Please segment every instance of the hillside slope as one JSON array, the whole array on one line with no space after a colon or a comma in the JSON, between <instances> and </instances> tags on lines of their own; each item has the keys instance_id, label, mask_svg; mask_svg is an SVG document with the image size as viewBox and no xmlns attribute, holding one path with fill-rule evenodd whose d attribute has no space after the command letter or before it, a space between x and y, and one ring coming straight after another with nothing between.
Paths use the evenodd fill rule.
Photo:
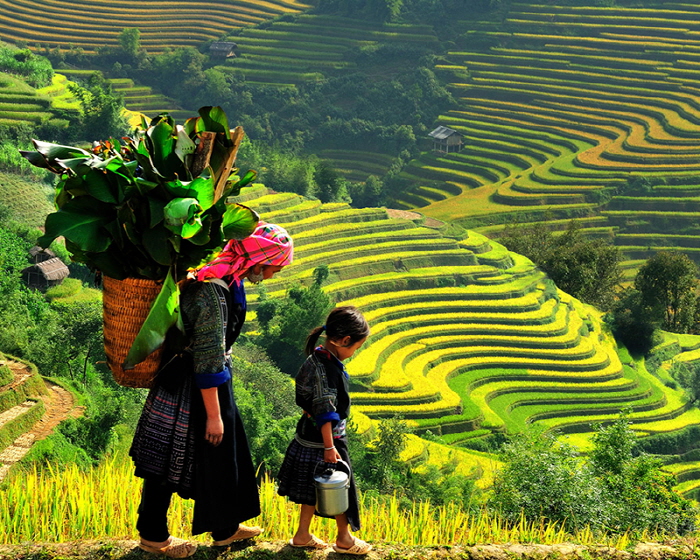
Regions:
<instances>
[{"instance_id":1,"label":"hillside slope","mask_svg":"<svg viewBox=\"0 0 700 560\"><path fill-rule=\"evenodd\" d=\"M353 209L339 204L325 204L290 194L268 194L263 186L249 188L241 197L267 220L285 225L295 238L296 261L266 285L269 295L281 294L292 282L309 282L314 268L327 263L331 276L323 289L338 302L356 305L364 312L372 327L372 338L347 365L352 377L354 410L371 420L360 421L360 427L367 430L373 420L398 414L406 418L418 433L433 432L456 453L497 432L516 432L530 422L563 432L570 441L586 449L594 423L613 419L623 407L631 407L633 426L641 435L682 429L700 423L696 409L690 409L681 389L673 389L632 362L622 364L597 312L560 291L528 260L472 231L463 241L443 236L439 231L402 218L390 218L384 208ZM415 440L409 455L425 457L424 440ZM486 464L471 452L459 458L485 469ZM255 294L251 296L251 309L255 308Z\"/></svg>"},{"instance_id":2,"label":"hillside slope","mask_svg":"<svg viewBox=\"0 0 700 560\"><path fill-rule=\"evenodd\" d=\"M700 83L696 77L700 59L700 5L658 1L640 6L586 7L549 3L513 2L503 21L463 22L460 42L437 67L459 101L459 107L441 116L438 123L462 132L465 148L458 153L427 152L404 169L404 177L416 186L393 201L401 207L421 207L427 215L494 233L512 219L523 222L580 219L591 235L611 237L630 261L648 257L661 248L679 248L698 261L700 238L697 222L700 187Z\"/></svg>"},{"instance_id":3,"label":"hillside slope","mask_svg":"<svg viewBox=\"0 0 700 560\"><path fill-rule=\"evenodd\" d=\"M103 46L119 46L118 36L124 28L139 28L141 35L141 44L151 53L158 53L169 47L198 46L204 42L217 39L235 28L253 24L287 13L296 13L309 7L293 0L246 0L234 3L217 0L201 2L168 2L166 10L163 3L156 0L143 0L137 3L104 0L67 2L57 1L42 3L40 11L32 2L22 0L14 1L0 0L0 39L13 43L22 42L33 46L39 43L52 48L59 47L65 50L78 48L90 53Z\"/></svg>"}]
</instances>

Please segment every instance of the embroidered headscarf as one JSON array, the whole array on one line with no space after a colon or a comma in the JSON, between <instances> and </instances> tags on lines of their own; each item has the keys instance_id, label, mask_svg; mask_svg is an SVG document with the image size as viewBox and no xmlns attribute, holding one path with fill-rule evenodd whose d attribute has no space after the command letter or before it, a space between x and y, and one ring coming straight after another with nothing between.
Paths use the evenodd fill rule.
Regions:
<instances>
[{"instance_id":1,"label":"embroidered headscarf","mask_svg":"<svg viewBox=\"0 0 700 560\"><path fill-rule=\"evenodd\" d=\"M260 222L252 234L241 240L230 240L221 252L213 260L196 271L197 280L202 281L213 278L219 278L232 277L236 284L240 284L241 279L254 264L285 266L291 263L293 259L293 242L291 237L284 228L278 225Z\"/></svg>"}]
</instances>

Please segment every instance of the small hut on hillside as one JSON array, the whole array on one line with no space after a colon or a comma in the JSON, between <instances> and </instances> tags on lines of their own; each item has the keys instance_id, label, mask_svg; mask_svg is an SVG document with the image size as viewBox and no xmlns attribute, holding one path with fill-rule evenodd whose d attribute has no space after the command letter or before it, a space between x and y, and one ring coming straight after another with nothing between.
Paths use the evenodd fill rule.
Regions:
<instances>
[{"instance_id":1,"label":"small hut on hillside","mask_svg":"<svg viewBox=\"0 0 700 560\"><path fill-rule=\"evenodd\" d=\"M237 44L234 42L215 42L210 45L209 49L209 53L212 57L221 58L230 58L235 57L234 49L237 48Z\"/></svg>"},{"instance_id":2,"label":"small hut on hillside","mask_svg":"<svg viewBox=\"0 0 700 560\"><path fill-rule=\"evenodd\" d=\"M65 278L69 276L69 268L58 258L55 257L50 259L40 262L26 268L22 272L22 279L28 287L43 290L61 283Z\"/></svg>"},{"instance_id":3,"label":"small hut on hillside","mask_svg":"<svg viewBox=\"0 0 700 560\"><path fill-rule=\"evenodd\" d=\"M36 245L29 250L31 262L38 263L57 257L55 253L49 249L45 249L37 245Z\"/></svg>"},{"instance_id":4,"label":"small hut on hillside","mask_svg":"<svg viewBox=\"0 0 700 560\"><path fill-rule=\"evenodd\" d=\"M461 151L463 145L462 136L458 131L444 126L439 126L428 135L433 139L433 150L436 151L446 153L452 153Z\"/></svg>"}]
</instances>

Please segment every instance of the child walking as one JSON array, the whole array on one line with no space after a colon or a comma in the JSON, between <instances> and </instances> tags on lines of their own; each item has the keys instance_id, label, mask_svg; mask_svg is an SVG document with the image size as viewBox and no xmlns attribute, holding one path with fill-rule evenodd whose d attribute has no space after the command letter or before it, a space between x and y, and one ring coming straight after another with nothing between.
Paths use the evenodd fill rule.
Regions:
<instances>
[{"instance_id":1,"label":"child walking","mask_svg":"<svg viewBox=\"0 0 700 560\"><path fill-rule=\"evenodd\" d=\"M324 325L313 330L307 339L305 351L308 356L296 378L296 403L302 408L303 413L297 425L295 436L288 448L278 476L279 484L278 493L301 505L299 525L294 537L289 541L290 546L317 549L330 546L310 532L310 525L315 512L316 497L314 482L314 470L319 462L335 463L341 459L350 465L345 429L350 410L349 379L342 362L353 355L369 336L369 326L363 315L354 306L337 307L331 311ZM338 531L334 547L335 552L359 555L367 554L371 549L371 545L353 536L350 531L359 531L360 525L356 487L352 473L349 491L349 508L345 513L335 516ZM316 346L320 337L325 331L325 340L323 346Z\"/></svg>"}]
</instances>

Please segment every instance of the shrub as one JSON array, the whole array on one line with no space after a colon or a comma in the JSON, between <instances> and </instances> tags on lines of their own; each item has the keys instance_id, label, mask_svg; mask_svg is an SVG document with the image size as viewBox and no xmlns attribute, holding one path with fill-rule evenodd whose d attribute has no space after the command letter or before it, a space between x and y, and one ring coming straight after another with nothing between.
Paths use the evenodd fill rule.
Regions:
<instances>
[{"instance_id":1,"label":"shrub","mask_svg":"<svg viewBox=\"0 0 700 560\"><path fill-rule=\"evenodd\" d=\"M502 456L504 467L497 473L494 483L494 496L491 503L509 520L516 523L521 515L530 520L542 518L559 522L569 530L581 529L586 526L598 531L627 532L655 531L662 533L683 534L694 530L696 511L692 503L674 491L675 477L661 470L661 461L643 453L635 456L636 438L626 414L622 413L615 422L606 427L598 425L593 440L593 448L588 459L581 459L576 448L558 441L554 435L531 430L516 437L503 447Z\"/></svg>"}]
</instances>

